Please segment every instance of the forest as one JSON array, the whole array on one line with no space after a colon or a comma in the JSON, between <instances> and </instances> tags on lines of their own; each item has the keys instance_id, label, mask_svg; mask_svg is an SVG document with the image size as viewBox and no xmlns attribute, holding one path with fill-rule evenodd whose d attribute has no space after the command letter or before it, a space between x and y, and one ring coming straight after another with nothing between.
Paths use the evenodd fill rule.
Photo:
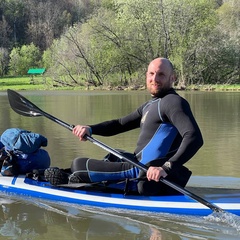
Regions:
<instances>
[{"instance_id":1,"label":"forest","mask_svg":"<svg viewBox=\"0 0 240 240\"><path fill-rule=\"evenodd\" d=\"M0 0L0 77L25 76L30 68L46 68L45 74L53 86L66 86L70 87L92 85L96 87L103 86L139 86L145 83L145 74L148 63L156 57L166 57L172 61L177 75L177 85L182 88L191 85L222 84L240 84L240 0L127 0Z\"/></svg>"}]
</instances>

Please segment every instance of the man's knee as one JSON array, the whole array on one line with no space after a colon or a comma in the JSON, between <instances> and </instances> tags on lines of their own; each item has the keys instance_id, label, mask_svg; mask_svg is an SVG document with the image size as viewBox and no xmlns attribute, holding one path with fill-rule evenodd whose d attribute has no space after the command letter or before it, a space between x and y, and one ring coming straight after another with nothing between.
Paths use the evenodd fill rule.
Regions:
<instances>
[{"instance_id":1,"label":"man's knee","mask_svg":"<svg viewBox=\"0 0 240 240\"><path fill-rule=\"evenodd\" d=\"M87 183L91 182L89 178L89 177L86 166L88 159L89 158L78 158L74 159L71 166L71 170L72 174L70 176L70 180L74 182L82 182Z\"/></svg>"},{"instance_id":2,"label":"man's knee","mask_svg":"<svg viewBox=\"0 0 240 240\"><path fill-rule=\"evenodd\" d=\"M146 179L138 181L138 190L139 194L146 195L146 196L153 195L178 195L181 193L179 192L173 188L168 186L160 181L161 182L149 181ZM191 176L192 172L187 168L183 166L182 166L177 170L176 170L168 175L165 180L168 180L173 183L180 185L181 187L185 187ZM146 174L142 172L142 173L141 177L145 177L142 175Z\"/></svg>"},{"instance_id":3,"label":"man's knee","mask_svg":"<svg viewBox=\"0 0 240 240\"><path fill-rule=\"evenodd\" d=\"M89 158L79 158L81 157L74 159L72 162L71 167L71 171L73 172L81 170L86 170L86 163L88 159Z\"/></svg>"},{"instance_id":4,"label":"man's knee","mask_svg":"<svg viewBox=\"0 0 240 240\"><path fill-rule=\"evenodd\" d=\"M168 180L173 182L181 186L181 187L185 187L190 178L192 173L189 169L184 166L181 166L180 168L173 172L170 172L170 173L167 177Z\"/></svg>"}]
</instances>

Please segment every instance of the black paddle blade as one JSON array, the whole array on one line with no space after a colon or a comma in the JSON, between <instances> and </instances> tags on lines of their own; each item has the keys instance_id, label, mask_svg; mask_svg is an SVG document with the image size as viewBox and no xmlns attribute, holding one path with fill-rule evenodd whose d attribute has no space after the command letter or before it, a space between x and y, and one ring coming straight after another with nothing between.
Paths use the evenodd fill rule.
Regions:
<instances>
[{"instance_id":1,"label":"black paddle blade","mask_svg":"<svg viewBox=\"0 0 240 240\"><path fill-rule=\"evenodd\" d=\"M72 131L74 126L66 123L55 117L43 111L27 99L18 93L12 90L8 89L7 92L10 105L15 112L21 115L29 117L34 117L43 116L57 123L71 131Z\"/></svg>"},{"instance_id":2,"label":"black paddle blade","mask_svg":"<svg viewBox=\"0 0 240 240\"><path fill-rule=\"evenodd\" d=\"M8 89L7 91L8 97L9 102L12 109L17 113L24 116L33 117L42 116L41 112L42 112L39 108L24 97L18 93L12 90Z\"/></svg>"}]
</instances>

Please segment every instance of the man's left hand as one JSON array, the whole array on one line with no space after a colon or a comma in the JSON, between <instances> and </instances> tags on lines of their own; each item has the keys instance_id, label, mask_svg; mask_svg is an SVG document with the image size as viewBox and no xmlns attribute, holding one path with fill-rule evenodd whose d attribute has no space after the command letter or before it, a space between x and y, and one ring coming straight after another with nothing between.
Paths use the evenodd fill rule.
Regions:
<instances>
[{"instance_id":1,"label":"man's left hand","mask_svg":"<svg viewBox=\"0 0 240 240\"><path fill-rule=\"evenodd\" d=\"M148 181L153 180L157 182L159 181L161 177L165 178L167 175L167 174L164 169L160 167L150 166L148 170L146 175L148 180Z\"/></svg>"}]
</instances>

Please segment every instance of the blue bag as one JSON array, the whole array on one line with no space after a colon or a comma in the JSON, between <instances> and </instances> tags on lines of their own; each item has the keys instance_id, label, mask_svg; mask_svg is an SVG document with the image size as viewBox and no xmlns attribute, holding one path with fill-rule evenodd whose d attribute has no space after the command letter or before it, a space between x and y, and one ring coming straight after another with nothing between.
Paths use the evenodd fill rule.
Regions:
<instances>
[{"instance_id":1,"label":"blue bag","mask_svg":"<svg viewBox=\"0 0 240 240\"><path fill-rule=\"evenodd\" d=\"M12 151L15 153L25 153L27 154L32 153L36 151L42 146L47 146L47 139L43 136L42 135L18 128L10 128L3 132L3 133L0 140L5 147L6 151Z\"/></svg>"},{"instance_id":2,"label":"blue bag","mask_svg":"<svg viewBox=\"0 0 240 240\"><path fill-rule=\"evenodd\" d=\"M39 149L33 153L27 154L16 154L17 160L18 170L18 174L25 174L34 170L35 169L45 169L49 167L50 165L50 159L49 155L47 151L43 149Z\"/></svg>"},{"instance_id":3,"label":"blue bag","mask_svg":"<svg viewBox=\"0 0 240 240\"><path fill-rule=\"evenodd\" d=\"M0 143L0 148L1 150L4 146L4 145L1 141Z\"/></svg>"},{"instance_id":4,"label":"blue bag","mask_svg":"<svg viewBox=\"0 0 240 240\"><path fill-rule=\"evenodd\" d=\"M1 156L3 160L2 164L1 173L4 176L11 176L21 174L25 174L34 170L35 169L47 169L50 165L50 158L48 152L40 148L48 145L47 138L37 133L36 133L18 128L10 128L5 131L1 136L0 141L0 146L5 146L1 150Z\"/></svg>"}]
</instances>

